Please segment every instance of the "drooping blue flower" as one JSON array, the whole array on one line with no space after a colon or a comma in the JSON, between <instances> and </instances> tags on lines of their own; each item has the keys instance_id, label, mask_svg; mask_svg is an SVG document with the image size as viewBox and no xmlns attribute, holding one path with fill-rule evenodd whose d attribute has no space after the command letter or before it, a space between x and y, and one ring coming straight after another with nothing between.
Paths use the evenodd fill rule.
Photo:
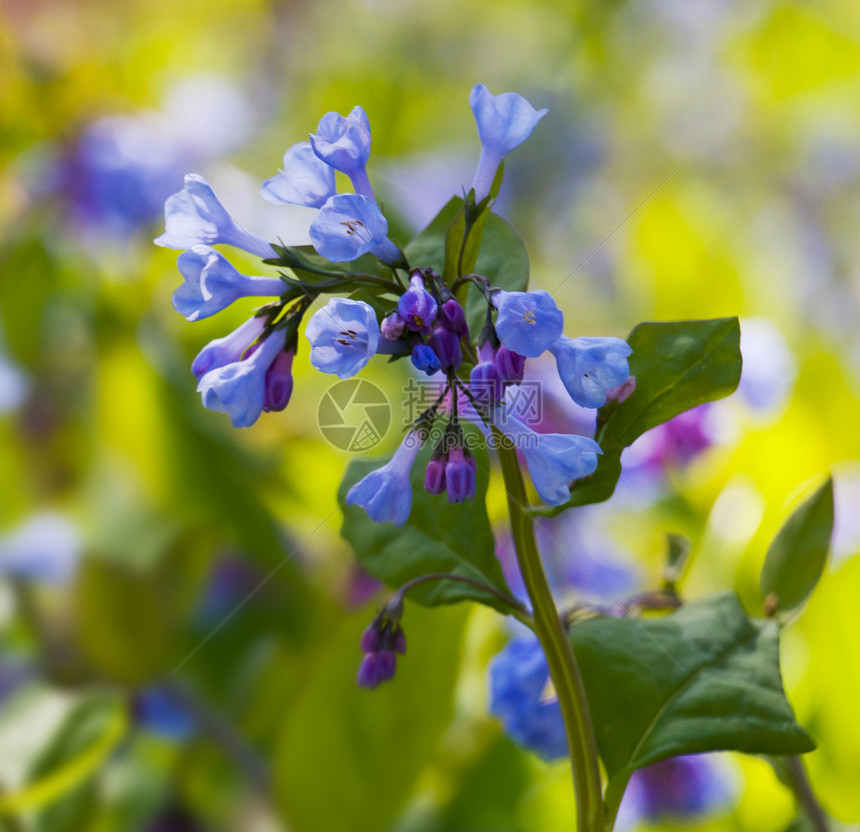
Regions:
<instances>
[{"instance_id":1,"label":"drooping blue flower","mask_svg":"<svg viewBox=\"0 0 860 832\"><path fill-rule=\"evenodd\" d=\"M405 438L390 461L382 467L371 472L349 489L346 499L346 505L357 505L363 508L374 522L392 522L396 526L401 526L406 522L411 511L412 495L410 473L422 444L414 434L410 433Z\"/></svg>"},{"instance_id":2,"label":"drooping blue flower","mask_svg":"<svg viewBox=\"0 0 860 832\"><path fill-rule=\"evenodd\" d=\"M570 498L569 485L570 481L592 474L597 466L597 454L602 453L599 445L591 438L573 434L539 434L532 430L511 414L503 414L498 421L498 427L524 455L531 479L541 499L548 505L561 505Z\"/></svg>"},{"instance_id":3,"label":"drooping blue flower","mask_svg":"<svg viewBox=\"0 0 860 832\"><path fill-rule=\"evenodd\" d=\"M498 312L496 323L496 332L503 345L514 352L526 357L537 357L547 350L562 334L564 321L563 315L548 292L541 290L529 292L508 292L500 290L493 294L493 300Z\"/></svg>"},{"instance_id":4,"label":"drooping blue flower","mask_svg":"<svg viewBox=\"0 0 860 832\"><path fill-rule=\"evenodd\" d=\"M311 345L310 360L313 366L322 372L334 374L344 380L363 368L378 350L380 338L380 331L375 312L367 303L344 298L332 298L326 305L312 316L306 327L306 335Z\"/></svg>"},{"instance_id":5,"label":"drooping blue flower","mask_svg":"<svg viewBox=\"0 0 860 832\"><path fill-rule=\"evenodd\" d=\"M266 201L276 204L292 204L316 208L321 208L329 198L337 193L334 168L322 161L314 152L309 142L300 142L289 148L283 156L283 167L279 173L263 182L260 193Z\"/></svg>"},{"instance_id":6,"label":"drooping blue flower","mask_svg":"<svg viewBox=\"0 0 860 832\"><path fill-rule=\"evenodd\" d=\"M399 251L387 238L388 222L374 201L363 196L355 194L342 194L329 198L311 222L309 231L312 244L318 253L332 262L351 261L371 251L386 262L395 262L399 257Z\"/></svg>"},{"instance_id":7,"label":"drooping blue flower","mask_svg":"<svg viewBox=\"0 0 860 832\"><path fill-rule=\"evenodd\" d=\"M246 358L212 369L200 378L197 389L201 393L203 406L214 411L227 413L234 427L248 427L255 423L261 414L266 401L266 375L269 368L285 344L285 332L281 330L272 333Z\"/></svg>"},{"instance_id":8,"label":"drooping blue flower","mask_svg":"<svg viewBox=\"0 0 860 832\"><path fill-rule=\"evenodd\" d=\"M241 297L279 296L286 290L285 284L277 278L247 276L240 273L216 250L207 245L197 245L179 255L178 269L186 281L173 292L172 301L175 310L186 317L188 321L200 320L220 312Z\"/></svg>"},{"instance_id":9,"label":"drooping blue flower","mask_svg":"<svg viewBox=\"0 0 860 832\"><path fill-rule=\"evenodd\" d=\"M239 327L228 335L209 342L198 354L192 363L191 370L198 381L208 372L219 367L238 361L253 342L263 331L265 324L265 318L255 316L246 321Z\"/></svg>"},{"instance_id":10,"label":"drooping blue flower","mask_svg":"<svg viewBox=\"0 0 860 832\"><path fill-rule=\"evenodd\" d=\"M730 772L717 754L700 754L670 758L636 771L632 776L620 807L616 827L622 832L634 828L643 821L652 824L662 822L684 822L728 808L737 790Z\"/></svg>"},{"instance_id":11,"label":"drooping blue flower","mask_svg":"<svg viewBox=\"0 0 860 832\"><path fill-rule=\"evenodd\" d=\"M439 358L440 368L443 372L458 368L462 362L462 353L459 337L444 326L438 324L429 340L428 345Z\"/></svg>"},{"instance_id":12,"label":"drooping blue flower","mask_svg":"<svg viewBox=\"0 0 860 832\"><path fill-rule=\"evenodd\" d=\"M431 377L442 368L442 363L439 357L431 346L421 343L414 345L411 354L411 360L415 368Z\"/></svg>"},{"instance_id":13,"label":"drooping blue flower","mask_svg":"<svg viewBox=\"0 0 860 832\"><path fill-rule=\"evenodd\" d=\"M348 116L344 117L335 112L326 113L320 120L316 134L310 134L310 143L317 157L335 169L347 174L350 178L357 193L373 200L374 195L366 174L366 165L369 158L371 145L371 135L369 121L365 111L357 105Z\"/></svg>"},{"instance_id":14,"label":"drooping blue flower","mask_svg":"<svg viewBox=\"0 0 860 832\"><path fill-rule=\"evenodd\" d=\"M411 331L429 334L432 325L436 318L438 305L432 294L426 290L424 280L420 273L414 272L410 278L410 285L408 290L401 295L398 301L398 314L404 322L404 326Z\"/></svg>"},{"instance_id":15,"label":"drooping blue flower","mask_svg":"<svg viewBox=\"0 0 860 832\"><path fill-rule=\"evenodd\" d=\"M529 633L509 642L503 650L494 657L490 664L490 712L500 719L508 735L520 745L537 753L546 760L560 759L569 753L560 707L550 683L550 674L544 653L536 637Z\"/></svg>"},{"instance_id":16,"label":"drooping blue flower","mask_svg":"<svg viewBox=\"0 0 860 832\"><path fill-rule=\"evenodd\" d=\"M33 514L13 531L0 540L0 573L22 579L58 585L67 584L73 577L81 556L81 539L77 528L67 517L50 511Z\"/></svg>"},{"instance_id":17,"label":"drooping blue flower","mask_svg":"<svg viewBox=\"0 0 860 832\"><path fill-rule=\"evenodd\" d=\"M178 742L188 739L194 732L196 725L195 719L181 703L164 688L155 686L143 690L136 694L132 702L132 711L135 722L145 729Z\"/></svg>"},{"instance_id":18,"label":"drooping blue flower","mask_svg":"<svg viewBox=\"0 0 860 832\"><path fill-rule=\"evenodd\" d=\"M237 247L263 258L275 257L274 249L262 238L242 228L235 222L215 195L209 183L202 177L196 174L187 174L184 189L169 197L165 203L165 232L154 240L155 244L168 248L187 249L199 244L209 245L226 244Z\"/></svg>"},{"instance_id":19,"label":"drooping blue flower","mask_svg":"<svg viewBox=\"0 0 860 832\"><path fill-rule=\"evenodd\" d=\"M509 92L494 96L485 85L478 83L471 90L469 103L475 118L482 146L480 158L473 182L477 202L483 200L489 193L498 167L505 155L518 146L529 137L540 119L547 113L547 109L535 110L525 98L513 92Z\"/></svg>"},{"instance_id":20,"label":"drooping blue flower","mask_svg":"<svg viewBox=\"0 0 860 832\"><path fill-rule=\"evenodd\" d=\"M605 404L608 392L622 384L629 376L628 357L633 351L623 339L612 337L583 337L573 338L562 336L548 348L556 359L560 378L574 402L582 407L597 408Z\"/></svg>"}]
</instances>

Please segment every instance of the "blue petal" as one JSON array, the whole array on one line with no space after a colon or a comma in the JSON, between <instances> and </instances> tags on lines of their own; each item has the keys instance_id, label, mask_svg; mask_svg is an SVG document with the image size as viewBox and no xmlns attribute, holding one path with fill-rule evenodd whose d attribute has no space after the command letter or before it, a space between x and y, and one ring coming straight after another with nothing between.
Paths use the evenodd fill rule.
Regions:
<instances>
[{"instance_id":1,"label":"blue petal","mask_svg":"<svg viewBox=\"0 0 860 832\"><path fill-rule=\"evenodd\" d=\"M261 189L261 194L268 202L293 204L316 208L321 208L330 197L336 195L335 170L316 156L309 142L301 142L288 149L284 154L282 171L264 182Z\"/></svg>"},{"instance_id":2,"label":"blue petal","mask_svg":"<svg viewBox=\"0 0 860 832\"><path fill-rule=\"evenodd\" d=\"M582 407L597 408L605 404L608 391L622 384L630 376L627 358L633 351L623 339L611 337L589 337L571 338L563 336L549 348L556 358L560 378L574 402Z\"/></svg>"},{"instance_id":3,"label":"blue petal","mask_svg":"<svg viewBox=\"0 0 860 832\"><path fill-rule=\"evenodd\" d=\"M498 311L496 330L501 342L510 350L526 357L537 357L547 350L562 335L563 323L563 315L557 307L551 295L543 289L531 292L514 292L498 291L493 294L493 299Z\"/></svg>"},{"instance_id":4,"label":"blue petal","mask_svg":"<svg viewBox=\"0 0 860 832\"><path fill-rule=\"evenodd\" d=\"M329 198L310 224L310 238L317 252L332 262L343 262L353 260L381 245L387 239L388 223L378 206L371 199L355 194L343 194Z\"/></svg>"}]
</instances>

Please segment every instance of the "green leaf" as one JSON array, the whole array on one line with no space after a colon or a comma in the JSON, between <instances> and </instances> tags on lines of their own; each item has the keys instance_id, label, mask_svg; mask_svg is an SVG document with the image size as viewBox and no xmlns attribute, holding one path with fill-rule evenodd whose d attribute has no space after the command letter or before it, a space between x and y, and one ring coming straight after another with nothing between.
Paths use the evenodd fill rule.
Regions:
<instances>
[{"instance_id":1,"label":"green leaf","mask_svg":"<svg viewBox=\"0 0 860 832\"><path fill-rule=\"evenodd\" d=\"M794 511L773 540L768 550L761 575L760 585L763 598L772 597L775 611L788 611L801 605L812 591L820 578L826 563L834 521L833 490L832 477L816 493Z\"/></svg>"},{"instance_id":2,"label":"green leaf","mask_svg":"<svg viewBox=\"0 0 860 832\"><path fill-rule=\"evenodd\" d=\"M611 402L598 411L598 423L601 427L596 438L603 451L594 474L575 483L571 490L571 499L565 504L545 513L555 515L569 507L604 501L611 496L621 472L621 452L648 430L694 407L730 395L736 388L741 375L740 329L737 317L707 320L638 324L626 339L633 350L629 360L631 375L636 377L635 391L621 403Z\"/></svg>"},{"instance_id":3,"label":"green leaf","mask_svg":"<svg viewBox=\"0 0 860 832\"><path fill-rule=\"evenodd\" d=\"M305 689L284 711L273 766L276 796L286 827L301 832L360 829L364 832L384 832L391 829L412 796L422 771L427 767L452 717L466 613L465 609L427 610L408 604L403 620L409 643L408 655L398 659L397 677L370 692L355 685L355 676L361 657L358 645L370 614L354 617L328 641L317 644L315 659L305 669Z\"/></svg>"},{"instance_id":4,"label":"green leaf","mask_svg":"<svg viewBox=\"0 0 860 832\"><path fill-rule=\"evenodd\" d=\"M474 270L488 278L492 286L510 291L524 291L528 288L529 274L529 258L524 242L512 226L503 218L495 214L488 214L481 247ZM475 285L470 283L466 300L467 321L473 338L478 336L485 322L487 305L483 295Z\"/></svg>"},{"instance_id":5,"label":"green leaf","mask_svg":"<svg viewBox=\"0 0 860 832\"><path fill-rule=\"evenodd\" d=\"M431 495L424 488L424 473L432 448L425 446L414 465L411 478L413 497L412 511L406 524L399 528L388 522L375 524L359 506L345 506L341 534L351 544L364 568L375 577L393 588L423 574L449 572L475 579L505 592L509 592L497 557L485 503L488 480L488 461L486 451L480 448L474 451L478 463L475 499L452 506L445 495ZM478 601L505 612L510 610L503 601L479 589L460 582L439 580L427 582L410 591L409 597L426 605L447 604L466 599ZM349 466L340 487L338 498L342 505L350 487L371 471L381 466L384 460L353 460Z\"/></svg>"},{"instance_id":6,"label":"green leaf","mask_svg":"<svg viewBox=\"0 0 860 832\"><path fill-rule=\"evenodd\" d=\"M99 694L86 699L72 708L50 741L33 762L28 773L26 785L16 795L5 795L6 799L20 805L20 809L39 809L32 828L38 832L75 832L89 827L98 802L93 779L125 732L126 728L125 706L113 696Z\"/></svg>"},{"instance_id":7,"label":"green leaf","mask_svg":"<svg viewBox=\"0 0 860 832\"><path fill-rule=\"evenodd\" d=\"M766 754L800 754L814 749L814 743L797 722L784 694L779 668L778 628L775 622L749 619L734 594L723 594L686 605L678 611L658 619L604 618L577 623L570 630L570 639L582 673L598 746L611 783L625 780L632 771L676 755L721 750Z\"/></svg>"},{"instance_id":8,"label":"green leaf","mask_svg":"<svg viewBox=\"0 0 860 832\"><path fill-rule=\"evenodd\" d=\"M445 240L448 229L463 207L464 201L458 197L452 197L440 211L433 220L406 245L404 252L411 266L418 268L432 268L439 274L443 274L445 263Z\"/></svg>"}]
</instances>

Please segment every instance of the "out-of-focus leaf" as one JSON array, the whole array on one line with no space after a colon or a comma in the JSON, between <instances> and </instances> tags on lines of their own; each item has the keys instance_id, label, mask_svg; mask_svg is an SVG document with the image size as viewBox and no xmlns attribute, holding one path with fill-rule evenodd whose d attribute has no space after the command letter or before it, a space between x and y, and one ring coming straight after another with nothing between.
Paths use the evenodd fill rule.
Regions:
<instances>
[{"instance_id":1,"label":"out-of-focus leaf","mask_svg":"<svg viewBox=\"0 0 860 832\"><path fill-rule=\"evenodd\" d=\"M547 513L557 514L569 507L605 501L611 496L621 472L620 454L643 433L696 406L727 396L736 389L741 374L740 329L737 317L708 320L638 324L626 339L634 351L629 360L631 375L636 377L635 391L621 403L611 402L598 411L598 423L602 425L597 437L602 450L595 473L574 483L569 502Z\"/></svg>"},{"instance_id":2,"label":"out-of-focus leaf","mask_svg":"<svg viewBox=\"0 0 860 832\"><path fill-rule=\"evenodd\" d=\"M431 495L424 488L424 472L432 450L425 446L413 468L411 482L413 497L411 514L406 524L398 528L389 522L375 523L359 506L345 506L341 534L353 547L362 565L370 574L394 588L417 576L430 573L448 572L469 577L509 593L495 550L485 502L488 480L488 466L486 450L476 450L477 467L477 487L475 499L451 506L445 495ZM503 601L479 589L460 582L430 581L410 591L410 598L428 605L446 604L466 599L475 600L506 612L508 608ZM349 488L370 472L384 464L379 460L355 460L350 463L339 490L339 501L344 503Z\"/></svg>"},{"instance_id":3,"label":"out-of-focus leaf","mask_svg":"<svg viewBox=\"0 0 860 832\"><path fill-rule=\"evenodd\" d=\"M131 685L142 685L169 670L175 622L163 594L161 583L153 573L144 573L98 557L89 557L81 565L76 590L80 649L100 672L113 679Z\"/></svg>"},{"instance_id":4,"label":"out-of-focus leaf","mask_svg":"<svg viewBox=\"0 0 860 832\"><path fill-rule=\"evenodd\" d=\"M518 812L519 804L527 790L531 787L528 755L505 737L498 737L458 780L458 791L446 807L438 821L428 828L426 832L472 832L483 829L495 832L521 832L526 828Z\"/></svg>"},{"instance_id":5,"label":"out-of-focus leaf","mask_svg":"<svg viewBox=\"0 0 860 832\"><path fill-rule=\"evenodd\" d=\"M364 832L388 831L410 798L421 771L431 762L433 752L451 719L466 610L427 610L408 604L403 621L409 643L409 653L398 661L397 677L371 692L356 686L355 676L361 656L358 646L367 618L355 617L339 631L333 643L320 645L316 663L306 668L307 684L299 699L285 712L274 767L277 800L286 824L296 832L325 832L360 828Z\"/></svg>"},{"instance_id":6,"label":"out-of-focus leaf","mask_svg":"<svg viewBox=\"0 0 860 832\"><path fill-rule=\"evenodd\" d=\"M795 608L804 602L816 585L824 569L828 553L834 523L833 483L831 478L811 497L795 510L777 534L769 547L761 574L760 586L764 599L773 598L773 610L786 611Z\"/></svg>"},{"instance_id":7,"label":"out-of-focus leaf","mask_svg":"<svg viewBox=\"0 0 860 832\"><path fill-rule=\"evenodd\" d=\"M660 619L601 618L576 624L570 628L570 640L582 672L599 750L611 782L628 776L634 770L676 755L721 750L774 754L800 754L814 749L814 743L795 719L783 691L779 667L778 627L775 622L750 620L734 594L723 594L687 605Z\"/></svg>"},{"instance_id":8,"label":"out-of-focus leaf","mask_svg":"<svg viewBox=\"0 0 860 832\"><path fill-rule=\"evenodd\" d=\"M33 828L39 832L73 832L88 828L97 806L91 780L125 733L127 723L123 705L116 697L97 695L84 701L72 709L49 743L36 758L28 773L26 786L0 797L0 809L16 812L38 809Z\"/></svg>"}]
</instances>

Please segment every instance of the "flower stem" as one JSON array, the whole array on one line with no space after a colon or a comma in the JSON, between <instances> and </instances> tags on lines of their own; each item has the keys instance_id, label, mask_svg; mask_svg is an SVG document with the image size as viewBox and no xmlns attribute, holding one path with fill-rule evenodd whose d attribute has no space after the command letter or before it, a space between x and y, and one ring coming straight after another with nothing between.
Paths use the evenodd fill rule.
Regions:
<instances>
[{"instance_id":1,"label":"flower stem","mask_svg":"<svg viewBox=\"0 0 860 832\"><path fill-rule=\"evenodd\" d=\"M798 756L790 756L785 758L785 767L788 773L792 788L799 803L807 817L814 832L829 832L830 828L827 817L816 797L809 782L802 759Z\"/></svg>"},{"instance_id":2,"label":"flower stem","mask_svg":"<svg viewBox=\"0 0 860 832\"><path fill-rule=\"evenodd\" d=\"M534 536L533 517L528 514L524 483L515 450L504 443L503 437L499 436L498 452L507 494L512 533L520 569L533 609L535 631L545 653L563 717L571 759L578 817L577 832L604 832L604 820L600 774L595 740L582 681L544 571Z\"/></svg>"}]
</instances>

